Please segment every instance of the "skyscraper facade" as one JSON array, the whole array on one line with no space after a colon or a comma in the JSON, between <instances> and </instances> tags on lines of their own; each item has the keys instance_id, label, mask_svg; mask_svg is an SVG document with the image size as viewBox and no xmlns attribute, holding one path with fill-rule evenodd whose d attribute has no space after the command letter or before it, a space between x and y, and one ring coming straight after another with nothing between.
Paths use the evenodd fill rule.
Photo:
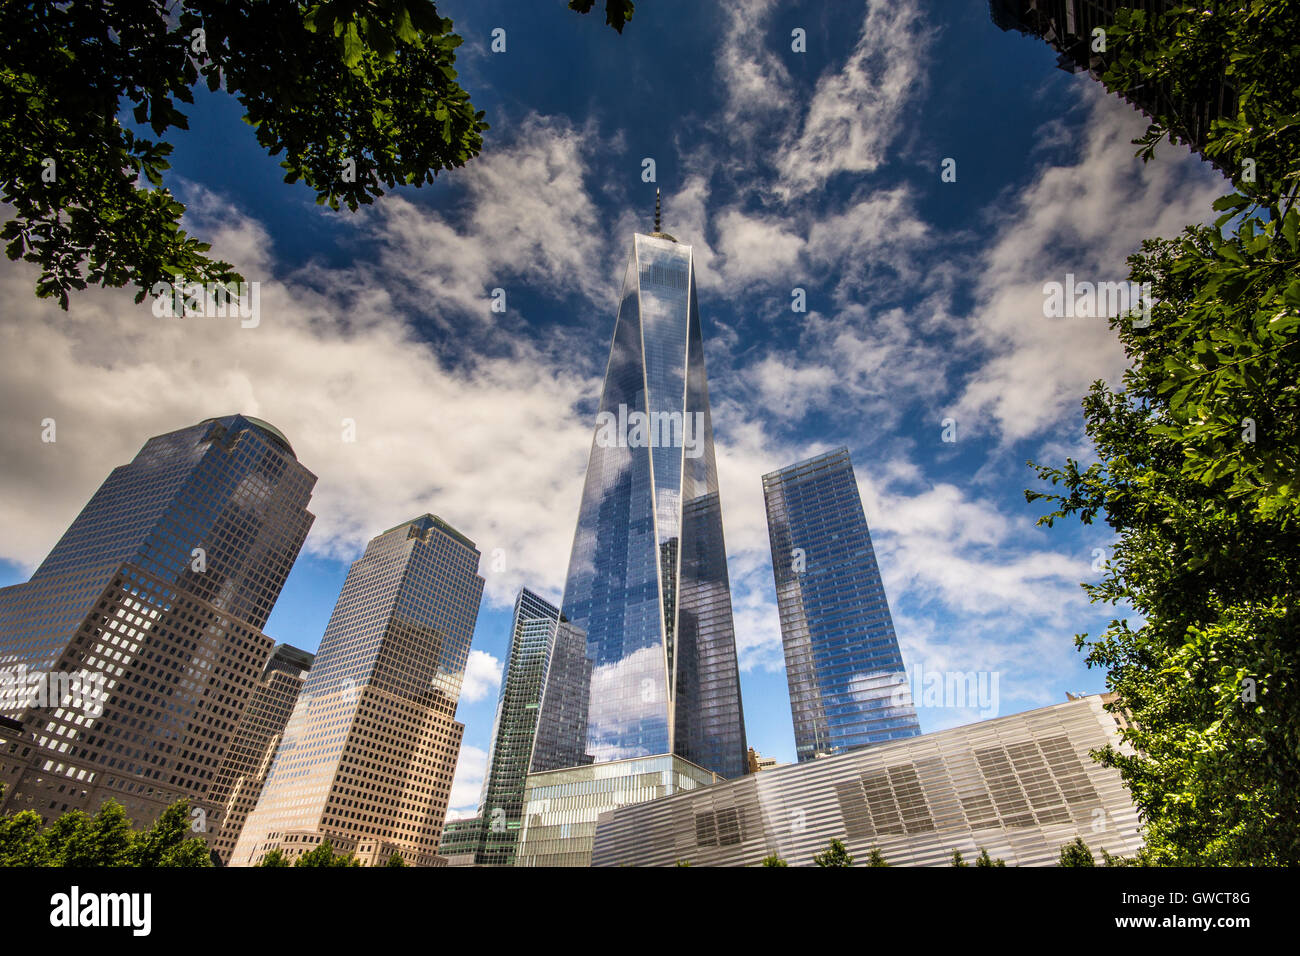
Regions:
<instances>
[{"instance_id":1,"label":"skyscraper facade","mask_svg":"<svg viewBox=\"0 0 1300 956\"><path fill-rule=\"evenodd\" d=\"M763 486L794 727L797 757L800 761L919 734L919 728L848 450L842 448L763 476Z\"/></svg>"},{"instance_id":2,"label":"skyscraper facade","mask_svg":"<svg viewBox=\"0 0 1300 956\"><path fill-rule=\"evenodd\" d=\"M562 610L567 621L585 635L587 658L591 661L585 751L597 762L671 753L727 777L745 773L746 748L704 356L691 248L658 231L636 237L625 275L573 545Z\"/></svg>"},{"instance_id":3,"label":"skyscraper facade","mask_svg":"<svg viewBox=\"0 0 1300 956\"><path fill-rule=\"evenodd\" d=\"M516 867L590 867L599 819L613 810L716 784L721 777L675 755L661 755L595 763L586 766L529 774L523 829L516 853Z\"/></svg>"},{"instance_id":4,"label":"skyscraper facade","mask_svg":"<svg viewBox=\"0 0 1300 956\"><path fill-rule=\"evenodd\" d=\"M528 772L540 772L589 765L594 757L587 750L587 732L590 688L593 669L588 653L585 633L562 618L558 623L551 650Z\"/></svg>"},{"instance_id":5,"label":"skyscraper facade","mask_svg":"<svg viewBox=\"0 0 1300 956\"><path fill-rule=\"evenodd\" d=\"M444 861L436 854L464 728L454 718L484 583L477 572L480 556L475 544L438 517L425 514L377 535L350 569L254 811L249 815L232 855L232 865L253 865L274 848L292 859L329 840L335 848L356 853L366 863L380 863L395 851L410 865L437 865Z\"/></svg>"},{"instance_id":6,"label":"skyscraper facade","mask_svg":"<svg viewBox=\"0 0 1300 956\"><path fill-rule=\"evenodd\" d=\"M747 752L692 247L659 230L635 236L624 279L571 554L562 608L530 765L516 865L585 865L589 860L597 815L604 810L746 772Z\"/></svg>"},{"instance_id":7,"label":"skyscraper facade","mask_svg":"<svg viewBox=\"0 0 1300 956\"><path fill-rule=\"evenodd\" d=\"M209 799L222 808L220 823L210 842L221 862L229 860L247 817L257 803L270 765L314 658L312 654L290 645L281 644L276 647L241 717L233 730L231 741L209 792Z\"/></svg>"},{"instance_id":8,"label":"skyscraper facade","mask_svg":"<svg viewBox=\"0 0 1300 956\"><path fill-rule=\"evenodd\" d=\"M446 820L440 836L439 853L446 861L448 866L474 866L482 834L482 822L481 817L476 816L472 818L452 819Z\"/></svg>"},{"instance_id":9,"label":"skyscraper facade","mask_svg":"<svg viewBox=\"0 0 1300 956\"><path fill-rule=\"evenodd\" d=\"M525 785L548 668L560 615L556 607L524 587L515 601L509 654L504 670L494 724L487 770L479 809L480 837L475 852L475 864L480 865L513 865L523 807Z\"/></svg>"},{"instance_id":10,"label":"skyscraper facade","mask_svg":"<svg viewBox=\"0 0 1300 956\"><path fill-rule=\"evenodd\" d=\"M232 414L150 439L131 462L115 469L27 582L0 590L0 709L24 728L30 764L5 791L6 810L32 809L46 817L77 808L95 811L106 797L116 798L139 825L149 824L169 802L188 796L214 827L220 811L206 801L235 727L275 643L261 632L314 518L306 509L316 477L299 463L286 437L267 422Z\"/></svg>"}]
</instances>

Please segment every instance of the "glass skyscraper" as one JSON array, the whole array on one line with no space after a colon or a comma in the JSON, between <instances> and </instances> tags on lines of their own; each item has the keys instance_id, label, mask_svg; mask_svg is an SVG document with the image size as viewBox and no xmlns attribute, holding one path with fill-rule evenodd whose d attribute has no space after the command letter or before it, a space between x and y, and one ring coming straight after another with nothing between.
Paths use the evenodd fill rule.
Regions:
<instances>
[{"instance_id":1,"label":"glass skyscraper","mask_svg":"<svg viewBox=\"0 0 1300 956\"><path fill-rule=\"evenodd\" d=\"M692 248L658 230L636 235L623 283L558 625L529 769L516 866L580 866L589 864L597 818L604 811L746 773L747 753Z\"/></svg>"},{"instance_id":2,"label":"glass skyscraper","mask_svg":"<svg viewBox=\"0 0 1300 956\"><path fill-rule=\"evenodd\" d=\"M529 768L530 772L548 771L591 764L594 758L587 750L587 734L590 686L593 669L584 632L562 619L557 624L550 655Z\"/></svg>"},{"instance_id":3,"label":"glass skyscraper","mask_svg":"<svg viewBox=\"0 0 1300 956\"><path fill-rule=\"evenodd\" d=\"M31 749L30 766L4 794L6 810L32 809L45 816L76 808L95 810L109 796L121 802L138 825L146 825L169 803L185 795L206 811L210 828L218 825L220 808L204 806L235 726L275 644L262 630L312 523L307 507L316 478L300 463L285 436L268 422L231 414L149 439L131 462L114 469L27 582L0 590L0 670L5 686L0 712L22 723ZM33 701L26 688L42 689L73 676L95 694L66 694L67 684Z\"/></svg>"},{"instance_id":4,"label":"glass skyscraper","mask_svg":"<svg viewBox=\"0 0 1300 956\"><path fill-rule=\"evenodd\" d=\"M726 777L741 776L746 770L746 746L700 322L691 247L660 231L637 235L625 275L573 545L562 610L570 625L585 634L586 655L591 664L585 748L595 763L671 753ZM554 769L535 762L533 770Z\"/></svg>"},{"instance_id":5,"label":"glass skyscraper","mask_svg":"<svg viewBox=\"0 0 1300 956\"><path fill-rule=\"evenodd\" d=\"M525 785L546 678L560 616L558 608L526 588L522 588L515 602L509 655L505 666L492 735L492 742L479 810L480 836L475 851L475 863L479 865L513 865L524 800Z\"/></svg>"},{"instance_id":6,"label":"glass skyscraper","mask_svg":"<svg viewBox=\"0 0 1300 956\"><path fill-rule=\"evenodd\" d=\"M364 862L381 863L395 851L410 865L434 865L463 732L454 717L485 580L477 573L480 555L474 543L438 517L425 514L377 535L350 569L256 805L245 824L230 860L233 865L253 865L274 848L293 859L329 839L335 848L355 852Z\"/></svg>"},{"instance_id":7,"label":"glass skyscraper","mask_svg":"<svg viewBox=\"0 0 1300 956\"><path fill-rule=\"evenodd\" d=\"M919 728L848 450L844 447L763 476L763 486L794 727L797 757L800 761L919 734Z\"/></svg>"}]
</instances>

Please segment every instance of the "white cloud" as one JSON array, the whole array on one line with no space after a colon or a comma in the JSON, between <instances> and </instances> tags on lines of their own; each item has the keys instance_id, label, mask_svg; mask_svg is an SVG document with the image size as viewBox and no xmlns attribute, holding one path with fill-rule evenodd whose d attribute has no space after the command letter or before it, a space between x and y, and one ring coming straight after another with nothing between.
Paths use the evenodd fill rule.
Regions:
<instances>
[{"instance_id":1,"label":"white cloud","mask_svg":"<svg viewBox=\"0 0 1300 956\"><path fill-rule=\"evenodd\" d=\"M475 816L487 769L488 755L487 751L481 748L462 744L448 802L448 819L463 819Z\"/></svg>"},{"instance_id":2,"label":"white cloud","mask_svg":"<svg viewBox=\"0 0 1300 956\"><path fill-rule=\"evenodd\" d=\"M781 178L775 193L787 199L821 188L837 172L872 172L884 163L886 151L897 135L907 114L904 104L916 96L923 85L927 35L915 4L898 0L868 0L859 40L841 70L820 76L810 103L802 112L803 122L798 135L785 144L777 163Z\"/></svg>"},{"instance_id":3,"label":"white cloud","mask_svg":"<svg viewBox=\"0 0 1300 956\"><path fill-rule=\"evenodd\" d=\"M474 648L470 652L467 662L459 699L465 702L473 703L495 694L500 685L503 669L503 662L491 654Z\"/></svg>"},{"instance_id":4,"label":"white cloud","mask_svg":"<svg viewBox=\"0 0 1300 956\"><path fill-rule=\"evenodd\" d=\"M512 287L543 285L550 292L577 292L593 301L612 300L614 293L607 286L607 267L618 254L609 241L586 185L587 159L601 144L592 128L578 129L562 121L529 116L520 126L513 141L486 151L456 175L455 183L465 191L466 220L459 228L396 195L377 204L368 224L385 245L381 264L389 274L402 280L393 287L398 300L414 300L430 315L448 325L460 325L448 311L492 321L488 298L493 288L505 288L508 302Z\"/></svg>"},{"instance_id":5,"label":"white cloud","mask_svg":"<svg viewBox=\"0 0 1300 956\"><path fill-rule=\"evenodd\" d=\"M919 281L922 260L928 264L935 258L931 229L916 213L912 197L905 187L897 187L875 192L845 209L813 221L808 230L807 257L811 267L829 276L837 293L849 303L858 298L852 295L873 279L883 276L884 282L893 285L893 294ZM934 288L934 276L926 276L926 287ZM927 247L921 245L931 239Z\"/></svg>"},{"instance_id":6,"label":"white cloud","mask_svg":"<svg viewBox=\"0 0 1300 956\"><path fill-rule=\"evenodd\" d=\"M778 673L784 670L784 653L779 616L773 590L773 578L769 562L741 575L736 575L731 579L738 666L743 672L756 670Z\"/></svg>"},{"instance_id":7,"label":"white cloud","mask_svg":"<svg viewBox=\"0 0 1300 956\"><path fill-rule=\"evenodd\" d=\"M766 21L778 4L774 0L740 0L727 5L728 20L719 52L718 71L726 94L727 108L727 126L737 133L736 128L757 121L771 121L771 115L789 110L790 75L782 60L765 44L764 29Z\"/></svg>"},{"instance_id":8,"label":"white cloud","mask_svg":"<svg viewBox=\"0 0 1300 956\"><path fill-rule=\"evenodd\" d=\"M1132 140L1146 128L1143 117L1084 76L1078 89L1089 113L1077 143L1078 162L1043 167L1033 182L1017 193L1001 218L995 240L981 260L975 288L977 303L969 325L968 346L983 356L957 402L956 417L967 433L990 432L1009 442L1028 437L1080 413L1077 406L1093 380L1116 380L1125 365L1123 350L1104 319L1043 317L1043 285L1072 273L1080 280L1127 282L1126 259L1146 236L1176 236L1185 224L1206 218L1214 199L1226 189L1222 177L1196 158L1170 149L1156 162L1144 164L1133 158Z\"/></svg>"},{"instance_id":9,"label":"white cloud","mask_svg":"<svg viewBox=\"0 0 1300 956\"><path fill-rule=\"evenodd\" d=\"M833 367L802 361L799 356L787 353L770 353L742 369L741 377L754 390L754 398L770 415L798 421L812 408L829 403L831 394L839 391L840 381Z\"/></svg>"},{"instance_id":10,"label":"white cloud","mask_svg":"<svg viewBox=\"0 0 1300 956\"><path fill-rule=\"evenodd\" d=\"M719 250L724 257L723 273L729 286L734 288L755 281L778 282L785 278L790 286L798 285L798 274L792 274L806 241L788 230L777 220L748 216L735 209L729 209L716 218L719 234Z\"/></svg>"},{"instance_id":11,"label":"white cloud","mask_svg":"<svg viewBox=\"0 0 1300 956\"><path fill-rule=\"evenodd\" d=\"M494 345L482 355L454 343L443 351L415 332L419 314L400 302L413 271L428 265L444 318L479 309L476 289L514 274L538 288L566 291L590 250L580 244L553 256L541 253L552 231L582 234L591 205L574 199L542 216L535 194L544 180L575 191L575 132L534 122L517 147L501 149L470 182L472 226L452 242L443 218L394 196L384 200L372 223L380 240L377 261L328 271L314 266L280 275L262 226L201 191L190 208L214 250L261 283L261 324L244 330L235 319L159 319L123 291L90 290L76 296L69 314L33 297L34 268L18 262L0 264L0 290L9 304L0 318L0 396L7 413L0 431L0 452L8 463L0 479L0 556L30 568L42 558L112 468L131 459L147 437L236 411L264 418L286 432L301 461L319 477L310 507L317 516L306 550L351 560L370 537L403 520L431 510L478 543L489 600L507 606L520 585L558 589L571 540L592 426L580 408L600 387L562 343L529 344L529 338L505 333L517 317L482 318L483 333ZM41 442L41 420L57 420L57 442ZM343 441L343 419L356 421L356 442ZM500 175L499 165L513 160L519 172L513 180ZM517 209L518 229L501 220L506 206ZM448 246L424 248L442 236Z\"/></svg>"},{"instance_id":12,"label":"white cloud","mask_svg":"<svg viewBox=\"0 0 1300 956\"><path fill-rule=\"evenodd\" d=\"M771 0L731 3L718 55L718 76L726 97L725 130L734 151L724 164L738 174L742 187L772 194L784 202L819 190L834 174L871 172L881 165L906 116L905 104L923 89L927 38L917 5L909 0L871 0L867 3L858 40L842 66L824 71L808 96L799 88L786 64L786 56L813 56L789 52L789 37L779 37L769 45L769 25L777 4ZM755 162L775 167L776 181L773 186L751 174Z\"/></svg>"}]
</instances>

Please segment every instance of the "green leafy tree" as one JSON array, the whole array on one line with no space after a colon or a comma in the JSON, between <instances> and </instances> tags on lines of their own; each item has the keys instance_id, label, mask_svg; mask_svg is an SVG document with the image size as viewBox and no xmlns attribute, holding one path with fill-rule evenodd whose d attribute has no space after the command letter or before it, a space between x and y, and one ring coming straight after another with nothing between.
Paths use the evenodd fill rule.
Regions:
<instances>
[{"instance_id":1,"label":"green leafy tree","mask_svg":"<svg viewBox=\"0 0 1300 956\"><path fill-rule=\"evenodd\" d=\"M965 863L962 855L959 850L954 849L954 850L950 859L950 865L954 867L966 867L970 864Z\"/></svg>"},{"instance_id":2,"label":"green leafy tree","mask_svg":"<svg viewBox=\"0 0 1300 956\"><path fill-rule=\"evenodd\" d=\"M1265 206L1289 196L1293 201L1300 181L1296 174L1300 145L1300 89L1293 80L1300 65L1300 29L1295 0L1220 0L1211 4L1169 4L1169 9L1158 12L1121 7L1107 32L1102 81L1111 91L1126 93L1142 88L1160 90L1155 112L1139 145L1139 155L1150 160L1160 141L1191 142L1204 121L1202 105L1222 89L1235 94L1235 109L1213 122L1204 152L1231 171L1236 187Z\"/></svg>"},{"instance_id":3,"label":"green leafy tree","mask_svg":"<svg viewBox=\"0 0 1300 956\"><path fill-rule=\"evenodd\" d=\"M101 867L205 867L213 865L204 840L192 836L189 830L189 803L184 799L168 807L150 829L136 833L121 804L108 799L93 818L78 809L64 813L47 827L33 810L0 816L0 866Z\"/></svg>"},{"instance_id":4,"label":"green leafy tree","mask_svg":"<svg viewBox=\"0 0 1300 956\"><path fill-rule=\"evenodd\" d=\"M386 867L406 868L408 866L399 852L395 851L389 856L385 864Z\"/></svg>"},{"instance_id":5,"label":"green leafy tree","mask_svg":"<svg viewBox=\"0 0 1300 956\"><path fill-rule=\"evenodd\" d=\"M184 207L163 184L174 130L189 129L184 106L193 103L196 84L236 97L262 148L281 159L286 182L308 184L320 204L354 210L399 185L419 186L479 154L486 123L456 79L455 51L462 41L431 0L119 0L109 3L6 3L0 6L0 201L8 205L0 235L9 257L40 265L36 295L56 298L66 310L71 292L93 285L136 288L137 303L158 283L240 281L231 264L207 257L209 246L179 228ZM633 10L627 0L607 0L607 22L620 32ZM152 132L152 138L127 127L124 116ZM581 0L571 5L585 14L593 3Z\"/></svg>"},{"instance_id":6,"label":"green leafy tree","mask_svg":"<svg viewBox=\"0 0 1300 956\"><path fill-rule=\"evenodd\" d=\"M352 853L340 853L336 854L331 841L327 839L321 842L317 847L299 857L294 863L294 867L356 867L361 865Z\"/></svg>"},{"instance_id":7,"label":"green leafy tree","mask_svg":"<svg viewBox=\"0 0 1300 956\"><path fill-rule=\"evenodd\" d=\"M1175 865L1294 865L1300 862L1300 834L1293 817L1300 800L1300 496L1300 336L1300 86L1300 10L1294 0L1178 5L1161 14L1122 11L1110 32L1104 83L1118 91L1142 84L1168 91L1140 148L1148 156L1162 137L1188 138L1190 107L1223 80L1235 93L1235 110L1211 126L1205 150L1231 171L1234 191L1214 204L1222 214L1213 226L1189 226L1180 237L1149 239L1129 261L1131 280L1150 283L1154 304L1148 321L1129 314L1111 321L1131 362L1118 388L1097 382L1084 402L1084 418L1099 460L1086 468L1070 458L1061 468L1038 467L1039 476L1057 488L1026 493L1056 505L1043 524L1067 517L1106 521L1117 537L1101 583L1085 585L1093 601L1133 607L1143 619L1139 627L1119 617L1097 638L1076 637L1091 666L1102 667L1130 722L1123 735L1137 753L1103 749L1098 758L1119 770L1142 816L1145 846L1133 862Z\"/></svg>"},{"instance_id":8,"label":"green leafy tree","mask_svg":"<svg viewBox=\"0 0 1300 956\"><path fill-rule=\"evenodd\" d=\"M1001 858L996 859L992 858L986 848L982 848L975 864L976 867L1006 867L1005 863Z\"/></svg>"},{"instance_id":9,"label":"green leafy tree","mask_svg":"<svg viewBox=\"0 0 1300 956\"><path fill-rule=\"evenodd\" d=\"M827 849L823 852L814 856L813 861L818 867L852 867L853 859L842 842L837 839L832 839Z\"/></svg>"},{"instance_id":10,"label":"green leafy tree","mask_svg":"<svg viewBox=\"0 0 1300 956\"><path fill-rule=\"evenodd\" d=\"M778 854L774 853L763 858L760 866L769 867L788 867L788 863L782 859Z\"/></svg>"},{"instance_id":11,"label":"green leafy tree","mask_svg":"<svg viewBox=\"0 0 1300 956\"><path fill-rule=\"evenodd\" d=\"M634 6L632 0L605 0L606 23L621 34L624 24L633 17ZM569 8L583 14L589 13L594 6L595 0L570 0Z\"/></svg>"},{"instance_id":12,"label":"green leafy tree","mask_svg":"<svg viewBox=\"0 0 1300 956\"><path fill-rule=\"evenodd\" d=\"M42 838L44 824L42 818L34 811L27 810L12 814L7 814L0 818L0 867L50 866L47 846Z\"/></svg>"},{"instance_id":13,"label":"green leafy tree","mask_svg":"<svg viewBox=\"0 0 1300 956\"><path fill-rule=\"evenodd\" d=\"M1116 856L1112 855L1104 848L1100 851L1103 859L1103 865L1107 867L1120 867L1132 865L1130 860L1122 856Z\"/></svg>"},{"instance_id":14,"label":"green leafy tree","mask_svg":"<svg viewBox=\"0 0 1300 956\"><path fill-rule=\"evenodd\" d=\"M1061 847L1059 865L1063 867L1095 867L1096 863L1092 853L1080 836L1072 842Z\"/></svg>"},{"instance_id":15,"label":"green leafy tree","mask_svg":"<svg viewBox=\"0 0 1300 956\"><path fill-rule=\"evenodd\" d=\"M106 867L136 865L128 858L133 842L132 824L121 804L113 800L107 800L93 818L80 811L71 811L58 818L43 834L49 865L64 867Z\"/></svg>"},{"instance_id":16,"label":"green leafy tree","mask_svg":"<svg viewBox=\"0 0 1300 956\"><path fill-rule=\"evenodd\" d=\"M191 826L191 808L188 800L182 799L169 806L148 830L136 834L127 854L131 865L142 867L207 867L212 865L207 845L202 838L194 836Z\"/></svg>"},{"instance_id":17,"label":"green leafy tree","mask_svg":"<svg viewBox=\"0 0 1300 956\"><path fill-rule=\"evenodd\" d=\"M692 866L689 860L680 859L675 862L675 867L688 867Z\"/></svg>"},{"instance_id":18,"label":"green leafy tree","mask_svg":"<svg viewBox=\"0 0 1300 956\"><path fill-rule=\"evenodd\" d=\"M878 848L873 848L866 864L870 867L886 867L890 865L885 859Z\"/></svg>"},{"instance_id":19,"label":"green leafy tree","mask_svg":"<svg viewBox=\"0 0 1300 956\"><path fill-rule=\"evenodd\" d=\"M101 863L90 856L92 841L89 832L93 822L92 818L78 808L62 814L40 833L37 838L44 846L43 858L48 866L60 867L69 865L84 866L95 866ZM110 865L115 861L104 860L103 864Z\"/></svg>"},{"instance_id":20,"label":"green leafy tree","mask_svg":"<svg viewBox=\"0 0 1300 956\"><path fill-rule=\"evenodd\" d=\"M259 867L280 868L289 867L290 864L287 858L279 848L275 848L265 854L257 865Z\"/></svg>"},{"instance_id":21,"label":"green leafy tree","mask_svg":"<svg viewBox=\"0 0 1300 956\"><path fill-rule=\"evenodd\" d=\"M93 817L77 809L63 814L46 828L35 812L26 811L5 819L11 830L13 844L6 856L8 865L67 867L108 867L132 865L127 857L132 840L131 823L120 804L109 799Z\"/></svg>"}]
</instances>

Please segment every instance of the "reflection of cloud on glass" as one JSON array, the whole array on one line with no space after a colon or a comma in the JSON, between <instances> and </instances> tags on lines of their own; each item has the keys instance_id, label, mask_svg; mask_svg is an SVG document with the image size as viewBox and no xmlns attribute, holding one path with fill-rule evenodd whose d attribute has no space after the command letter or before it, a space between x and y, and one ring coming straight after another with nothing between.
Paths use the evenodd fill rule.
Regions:
<instances>
[{"instance_id":1,"label":"reflection of cloud on glass","mask_svg":"<svg viewBox=\"0 0 1300 956\"><path fill-rule=\"evenodd\" d=\"M646 646L619 660L596 666L592 670L588 738L590 751L597 762L660 753L667 751L667 691L663 651L661 646Z\"/></svg>"}]
</instances>

